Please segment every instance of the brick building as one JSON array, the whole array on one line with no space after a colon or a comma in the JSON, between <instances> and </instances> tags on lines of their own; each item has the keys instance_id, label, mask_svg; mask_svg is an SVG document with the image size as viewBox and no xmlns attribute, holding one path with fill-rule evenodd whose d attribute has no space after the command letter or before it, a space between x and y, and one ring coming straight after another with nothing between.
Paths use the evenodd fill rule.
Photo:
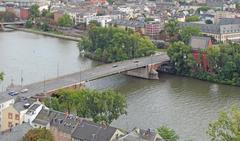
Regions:
<instances>
[{"instance_id":1,"label":"brick building","mask_svg":"<svg viewBox=\"0 0 240 141\"><path fill-rule=\"evenodd\" d=\"M192 52L195 60L196 60L197 64L202 66L202 67L205 71L209 71L209 65L207 57L206 49L212 46L211 38L209 37L202 37L194 36L190 39L190 43L189 43L192 48Z\"/></svg>"},{"instance_id":2,"label":"brick building","mask_svg":"<svg viewBox=\"0 0 240 141\"><path fill-rule=\"evenodd\" d=\"M29 8L25 8L24 7L20 8L20 19L23 20L27 20L28 19L30 15L29 12Z\"/></svg>"}]
</instances>

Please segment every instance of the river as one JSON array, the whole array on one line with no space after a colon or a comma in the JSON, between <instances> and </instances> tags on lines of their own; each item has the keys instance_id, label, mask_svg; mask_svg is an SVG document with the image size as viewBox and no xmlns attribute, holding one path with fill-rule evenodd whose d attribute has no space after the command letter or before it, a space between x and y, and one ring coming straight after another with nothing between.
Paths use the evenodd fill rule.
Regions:
<instances>
[{"instance_id":1,"label":"river","mask_svg":"<svg viewBox=\"0 0 240 141\"><path fill-rule=\"evenodd\" d=\"M217 118L218 111L221 109L228 109L231 105L240 101L239 87L235 87L206 82L194 79L170 75L164 74L160 74L160 80L148 80L140 79L123 75L115 75L87 83L87 87L101 90L106 89L114 89L127 96L128 112L127 116L122 116L117 120L112 123L112 125L120 128L131 129L135 127L146 128L150 128L154 129L164 125L168 126L176 131L180 135L181 141L191 139L194 141L209 141L206 131L209 122ZM5 71L5 80L0 84L3 89L12 82L15 84L21 84L21 75L23 78L23 85L62 75L94 67L97 63L88 59L80 57L76 42L27 33L21 32L9 32L7 33L0 33L0 71Z\"/></svg>"}]
</instances>

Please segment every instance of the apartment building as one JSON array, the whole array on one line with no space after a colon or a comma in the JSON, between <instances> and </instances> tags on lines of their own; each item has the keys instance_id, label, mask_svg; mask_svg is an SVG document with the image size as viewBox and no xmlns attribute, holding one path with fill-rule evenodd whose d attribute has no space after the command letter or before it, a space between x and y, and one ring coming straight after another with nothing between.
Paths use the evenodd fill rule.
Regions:
<instances>
[{"instance_id":1,"label":"apartment building","mask_svg":"<svg viewBox=\"0 0 240 141\"><path fill-rule=\"evenodd\" d=\"M3 118L3 114L2 114L4 109L8 107L16 101L14 99L3 96L0 96L0 131L4 131L3 130L2 124L5 122Z\"/></svg>"},{"instance_id":2,"label":"apartment building","mask_svg":"<svg viewBox=\"0 0 240 141\"><path fill-rule=\"evenodd\" d=\"M218 41L220 41L224 42L228 40L238 42L240 41L240 19L230 18L222 18L224 19L220 19L218 23L214 24L209 24L191 23L186 23L188 22L180 23L179 26L182 27L187 27L187 26L199 28L204 35L210 36L214 38Z\"/></svg>"}]
</instances>

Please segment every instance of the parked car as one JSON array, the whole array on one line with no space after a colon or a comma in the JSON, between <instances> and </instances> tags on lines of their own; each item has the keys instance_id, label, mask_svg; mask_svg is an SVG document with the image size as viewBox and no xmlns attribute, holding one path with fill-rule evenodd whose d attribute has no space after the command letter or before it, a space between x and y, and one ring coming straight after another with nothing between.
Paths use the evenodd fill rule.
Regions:
<instances>
[{"instance_id":1,"label":"parked car","mask_svg":"<svg viewBox=\"0 0 240 141\"><path fill-rule=\"evenodd\" d=\"M10 91L8 94L11 96L15 96L19 94L19 92L14 91Z\"/></svg>"},{"instance_id":2,"label":"parked car","mask_svg":"<svg viewBox=\"0 0 240 141\"><path fill-rule=\"evenodd\" d=\"M111 66L114 68L119 66L115 64L116 65Z\"/></svg>"},{"instance_id":3,"label":"parked car","mask_svg":"<svg viewBox=\"0 0 240 141\"><path fill-rule=\"evenodd\" d=\"M15 91L12 91L8 92L8 95L12 95L14 92Z\"/></svg>"},{"instance_id":4,"label":"parked car","mask_svg":"<svg viewBox=\"0 0 240 141\"><path fill-rule=\"evenodd\" d=\"M23 89L19 92L24 93L28 92L28 89L24 88L26 89Z\"/></svg>"}]
</instances>

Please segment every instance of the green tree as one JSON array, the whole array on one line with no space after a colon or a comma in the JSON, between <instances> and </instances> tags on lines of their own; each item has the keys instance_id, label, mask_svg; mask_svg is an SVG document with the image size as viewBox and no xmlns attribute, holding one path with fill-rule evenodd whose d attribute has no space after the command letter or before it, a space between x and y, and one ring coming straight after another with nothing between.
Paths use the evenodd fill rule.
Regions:
<instances>
[{"instance_id":1,"label":"green tree","mask_svg":"<svg viewBox=\"0 0 240 141\"><path fill-rule=\"evenodd\" d=\"M130 30L125 30L118 28L113 27L107 28L100 27L90 28L88 35L88 37L83 38L79 43L78 45L81 52L84 51L86 56L94 59L97 60L105 62L113 62L130 59L134 58L147 56L153 54L156 48L156 47L149 39L149 38L141 36L141 35Z\"/></svg>"},{"instance_id":2,"label":"green tree","mask_svg":"<svg viewBox=\"0 0 240 141\"><path fill-rule=\"evenodd\" d=\"M190 39L191 39L192 36L201 36L201 32L199 28L193 27L184 27L182 28L181 29L179 34L180 36L180 40L184 42L186 44L188 44Z\"/></svg>"},{"instance_id":3,"label":"green tree","mask_svg":"<svg viewBox=\"0 0 240 141\"><path fill-rule=\"evenodd\" d=\"M164 140L169 141L176 141L180 138L179 137L174 130L169 128L165 126L163 126L157 129L158 131L158 133Z\"/></svg>"},{"instance_id":4,"label":"green tree","mask_svg":"<svg viewBox=\"0 0 240 141\"><path fill-rule=\"evenodd\" d=\"M212 20L209 20L209 19L204 22L207 24L213 24Z\"/></svg>"},{"instance_id":5,"label":"green tree","mask_svg":"<svg viewBox=\"0 0 240 141\"><path fill-rule=\"evenodd\" d=\"M25 25L27 29L28 28L30 28L34 25L33 24L32 20L27 20Z\"/></svg>"},{"instance_id":6,"label":"green tree","mask_svg":"<svg viewBox=\"0 0 240 141\"><path fill-rule=\"evenodd\" d=\"M69 15L65 13L59 20L58 23L58 25L65 27L69 27L73 25L73 20L70 15Z\"/></svg>"},{"instance_id":7,"label":"green tree","mask_svg":"<svg viewBox=\"0 0 240 141\"><path fill-rule=\"evenodd\" d=\"M44 104L48 107L57 111L59 111L64 112L65 109L61 107L63 106L59 103L59 101L57 97L49 97L51 98L47 98L44 100Z\"/></svg>"},{"instance_id":8,"label":"green tree","mask_svg":"<svg viewBox=\"0 0 240 141\"><path fill-rule=\"evenodd\" d=\"M172 37L173 36L177 35L179 32L178 21L175 19L171 19L171 21L170 19L166 25L165 23L165 27L164 27L166 32L167 32L168 35Z\"/></svg>"},{"instance_id":9,"label":"green tree","mask_svg":"<svg viewBox=\"0 0 240 141\"><path fill-rule=\"evenodd\" d=\"M173 64L177 74L186 75L190 75L192 70L194 67L196 63L194 59L192 54L191 47L187 45L186 45L182 42L178 41L180 42L175 42L168 48L167 53L169 55L171 63Z\"/></svg>"},{"instance_id":10,"label":"green tree","mask_svg":"<svg viewBox=\"0 0 240 141\"><path fill-rule=\"evenodd\" d=\"M37 128L29 130L25 135L24 134L23 141L41 141L45 140L50 141L54 141L54 138L51 132L45 128Z\"/></svg>"},{"instance_id":11,"label":"green tree","mask_svg":"<svg viewBox=\"0 0 240 141\"><path fill-rule=\"evenodd\" d=\"M101 22L100 24L97 20L92 20L89 22L89 26L90 28L99 27L101 26Z\"/></svg>"},{"instance_id":12,"label":"green tree","mask_svg":"<svg viewBox=\"0 0 240 141\"><path fill-rule=\"evenodd\" d=\"M196 10L196 14L200 14L200 11L208 11L210 8L206 6L203 6L201 7Z\"/></svg>"},{"instance_id":13,"label":"green tree","mask_svg":"<svg viewBox=\"0 0 240 141\"><path fill-rule=\"evenodd\" d=\"M191 22L200 21L200 18L197 16L196 15L192 16L186 17L185 21L187 22Z\"/></svg>"},{"instance_id":14,"label":"green tree","mask_svg":"<svg viewBox=\"0 0 240 141\"><path fill-rule=\"evenodd\" d=\"M2 72L0 72L0 80L1 82L4 78L4 73Z\"/></svg>"},{"instance_id":15,"label":"green tree","mask_svg":"<svg viewBox=\"0 0 240 141\"><path fill-rule=\"evenodd\" d=\"M40 16L39 6L36 4L35 4L31 6L29 12L30 10L30 17L34 20L38 17Z\"/></svg>"},{"instance_id":16,"label":"green tree","mask_svg":"<svg viewBox=\"0 0 240 141\"><path fill-rule=\"evenodd\" d=\"M64 110L70 114L73 110L75 108L73 104L73 96L75 93L75 91L70 89L66 89L68 90L60 90L58 93L59 97L58 100L61 106Z\"/></svg>"},{"instance_id":17,"label":"green tree","mask_svg":"<svg viewBox=\"0 0 240 141\"><path fill-rule=\"evenodd\" d=\"M217 120L209 124L208 130L207 133L211 138L212 141L239 141L240 139L240 108L235 105L236 106L233 106L229 112L221 111Z\"/></svg>"},{"instance_id":18,"label":"green tree","mask_svg":"<svg viewBox=\"0 0 240 141\"><path fill-rule=\"evenodd\" d=\"M236 5L236 9L240 10L240 3L237 3Z\"/></svg>"},{"instance_id":19,"label":"green tree","mask_svg":"<svg viewBox=\"0 0 240 141\"><path fill-rule=\"evenodd\" d=\"M66 111L69 113L77 113L78 116L87 118L91 118L96 122L110 124L113 120L117 119L120 115L125 114L126 114L126 98L117 92L109 90L101 92L96 91L94 90L84 89L82 90L62 90L57 93L56 97L52 97L51 99L46 99L45 101L45 105L55 110Z\"/></svg>"},{"instance_id":20,"label":"green tree","mask_svg":"<svg viewBox=\"0 0 240 141\"><path fill-rule=\"evenodd\" d=\"M49 10L43 9L41 13L42 18L43 17L47 17L46 16L48 12L48 11Z\"/></svg>"}]
</instances>

